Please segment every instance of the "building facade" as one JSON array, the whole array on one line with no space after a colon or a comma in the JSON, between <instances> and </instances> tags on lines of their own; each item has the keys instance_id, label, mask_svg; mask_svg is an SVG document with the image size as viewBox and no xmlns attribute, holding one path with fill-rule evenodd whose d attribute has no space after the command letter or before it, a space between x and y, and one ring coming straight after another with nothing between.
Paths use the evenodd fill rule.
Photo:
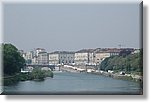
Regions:
<instances>
[{"instance_id":1,"label":"building facade","mask_svg":"<svg viewBox=\"0 0 150 102\"><path fill-rule=\"evenodd\" d=\"M38 55L38 64L48 64L48 56L47 52L39 52Z\"/></svg>"},{"instance_id":2,"label":"building facade","mask_svg":"<svg viewBox=\"0 0 150 102\"><path fill-rule=\"evenodd\" d=\"M79 65L83 65L90 64L92 65L94 61L94 56L93 49L85 49L75 52L75 61L74 59L75 63L75 64Z\"/></svg>"},{"instance_id":3,"label":"building facade","mask_svg":"<svg viewBox=\"0 0 150 102\"><path fill-rule=\"evenodd\" d=\"M38 56L34 56L32 59L32 64L38 64Z\"/></svg>"},{"instance_id":4,"label":"building facade","mask_svg":"<svg viewBox=\"0 0 150 102\"><path fill-rule=\"evenodd\" d=\"M59 64L59 53L53 52L48 54L48 58L49 64L53 64L54 65Z\"/></svg>"},{"instance_id":5,"label":"building facade","mask_svg":"<svg viewBox=\"0 0 150 102\"><path fill-rule=\"evenodd\" d=\"M59 61L60 65L61 63L65 64L69 64L74 63L74 53L72 52L61 52L59 55Z\"/></svg>"},{"instance_id":6,"label":"building facade","mask_svg":"<svg viewBox=\"0 0 150 102\"><path fill-rule=\"evenodd\" d=\"M120 49L112 48L107 48L98 50L95 52L94 61L95 64L100 64L105 58L113 56L119 55L119 54L121 50Z\"/></svg>"},{"instance_id":7,"label":"building facade","mask_svg":"<svg viewBox=\"0 0 150 102\"><path fill-rule=\"evenodd\" d=\"M39 56L37 55L41 52L45 52L45 49L41 48L37 48L33 51L35 51L35 56Z\"/></svg>"},{"instance_id":8,"label":"building facade","mask_svg":"<svg viewBox=\"0 0 150 102\"><path fill-rule=\"evenodd\" d=\"M97 52L95 53L94 62L96 64L100 64L105 58L110 57L110 53L108 52Z\"/></svg>"},{"instance_id":9,"label":"building facade","mask_svg":"<svg viewBox=\"0 0 150 102\"><path fill-rule=\"evenodd\" d=\"M74 52L60 51L54 51L56 52L49 53L49 64L55 64L53 65L60 64L69 64L74 63Z\"/></svg>"}]
</instances>

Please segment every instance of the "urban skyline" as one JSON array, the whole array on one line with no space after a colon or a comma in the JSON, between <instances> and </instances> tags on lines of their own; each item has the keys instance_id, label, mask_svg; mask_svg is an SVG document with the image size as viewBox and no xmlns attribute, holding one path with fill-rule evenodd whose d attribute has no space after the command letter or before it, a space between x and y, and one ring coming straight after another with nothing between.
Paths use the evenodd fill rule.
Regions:
<instances>
[{"instance_id":1,"label":"urban skyline","mask_svg":"<svg viewBox=\"0 0 150 102\"><path fill-rule=\"evenodd\" d=\"M109 57L119 55L125 55L137 53L141 50L140 49L128 48L103 48L87 49L83 49L76 51L72 52L68 51L61 51L47 52L46 49L42 48L37 48L31 51L26 52L22 50L19 50L21 55L22 55L28 64L62 64L60 63L69 64L73 64L71 63L80 64L86 64L88 63L94 65L101 62L102 61L106 58Z\"/></svg>"}]
</instances>

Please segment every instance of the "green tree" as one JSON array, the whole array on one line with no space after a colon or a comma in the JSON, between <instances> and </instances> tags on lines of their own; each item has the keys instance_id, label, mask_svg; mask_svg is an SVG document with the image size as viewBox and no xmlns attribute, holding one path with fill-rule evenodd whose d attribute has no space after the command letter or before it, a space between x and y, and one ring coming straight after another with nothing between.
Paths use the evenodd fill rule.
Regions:
<instances>
[{"instance_id":1,"label":"green tree","mask_svg":"<svg viewBox=\"0 0 150 102\"><path fill-rule=\"evenodd\" d=\"M4 74L8 75L12 75L16 73L20 72L21 68L23 68L25 64L25 60L24 59L20 54L18 51L18 50L14 45L10 44L2 44L3 52L3 62Z\"/></svg>"},{"instance_id":2,"label":"green tree","mask_svg":"<svg viewBox=\"0 0 150 102\"><path fill-rule=\"evenodd\" d=\"M100 66L101 70L107 71L108 70L121 71L125 71L129 73L132 72L141 72L142 74L143 70L143 54L142 49L139 53L131 54L124 56L117 56L109 57L102 61L101 65Z\"/></svg>"}]
</instances>

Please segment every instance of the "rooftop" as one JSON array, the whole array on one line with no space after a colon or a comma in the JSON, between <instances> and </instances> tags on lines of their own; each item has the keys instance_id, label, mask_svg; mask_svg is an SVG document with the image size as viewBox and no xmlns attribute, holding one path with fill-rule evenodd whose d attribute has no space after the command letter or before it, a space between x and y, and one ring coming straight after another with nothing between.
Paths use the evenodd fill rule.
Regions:
<instances>
[{"instance_id":1,"label":"rooftop","mask_svg":"<svg viewBox=\"0 0 150 102\"><path fill-rule=\"evenodd\" d=\"M43 51L45 52L40 52L37 54L44 54L48 52Z\"/></svg>"},{"instance_id":2,"label":"rooftop","mask_svg":"<svg viewBox=\"0 0 150 102\"><path fill-rule=\"evenodd\" d=\"M74 52L68 51L57 51L49 53L50 54L74 54Z\"/></svg>"},{"instance_id":3,"label":"rooftop","mask_svg":"<svg viewBox=\"0 0 150 102\"><path fill-rule=\"evenodd\" d=\"M46 50L43 48L36 48L36 50Z\"/></svg>"},{"instance_id":4,"label":"rooftop","mask_svg":"<svg viewBox=\"0 0 150 102\"><path fill-rule=\"evenodd\" d=\"M95 50L93 49L84 49L80 50L75 52L76 53L91 53Z\"/></svg>"}]
</instances>

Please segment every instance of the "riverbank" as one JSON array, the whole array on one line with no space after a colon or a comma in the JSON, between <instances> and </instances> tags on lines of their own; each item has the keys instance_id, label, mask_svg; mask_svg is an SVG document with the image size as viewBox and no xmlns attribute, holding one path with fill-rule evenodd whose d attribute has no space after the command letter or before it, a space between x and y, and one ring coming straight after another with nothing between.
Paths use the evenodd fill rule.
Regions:
<instances>
[{"instance_id":1,"label":"riverbank","mask_svg":"<svg viewBox=\"0 0 150 102\"><path fill-rule=\"evenodd\" d=\"M13 84L18 82L21 81L33 80L38 81L44 80L46 77L50 77L53 78L53 72L51 71L47 71L35 70L30 73L18 73L14 75L9 76L7 75L4 76L3 81L5 83L3 83L5 86Z\"/></svg>"},{"instance_id":2,"label":"riverbank","mask_svg":"<svg viewBox=\"0 0 150 102\"><path fill-rule=\"evenodd\" d=\"M130 74L126 74L122 75L118 73L111 73L103 71L99 71L101 72L90 72L90 73L104 76L109 77L116 79L126 80L131 81L143 83L143 77L139 75Z\"/></svg>"},{"instance_id":3,"label":"riverbank","mask_svg":"<svg viewBox=\"0 0 150 102\"><path fill-rule=\"evenodd\" d=\"M60 70L66 72L71 72L75 73L73 72L77 73L78 72L79 74L80 71L70 68L65 67L61 67Z\"/></svg>"},{"instance_id":4,"label":"riverbank","mask_svg":"<svg viewBox=\"0 0 150 102\"><path fill-rule=\"evenodd\" d=\"M60 71L70 72L81 73L82 72L94 74L99 75L110 77L117 79L125 80L138 82L142 83L143 82L143 78L142 75L132 74L121 74L118 72L119 73L115 73L111 71L112 72L100 71L92 70L93 68L86 69L79 66L74 68L70 66L71 67L63 67L59 68L62 70ZM84 70L81 70L82 69Z\"/></svg>"},{"instance_id":5,"label":"riverbank","mask_svg":"<svg viewBox=\"0 0 150 102\"><path fill-rule=\"evenodd\" d=\"M105 76L110 77L117 79L126 80L138 82L142 82L141 83L143 82L143 78L141 74L143 73L138 74L140 73L135 72L131 74L124 73L120 74L122 73L118 71L119 72L115 72L110 70L108 72L106 71L101 71L103 70L99 71L95 69L98 67L87 66L89 67L85 66L84 67L82 66L78 66L78 68L86 69L87 74L88 73L91 73Z\"/></svg>"}]
</instances>

